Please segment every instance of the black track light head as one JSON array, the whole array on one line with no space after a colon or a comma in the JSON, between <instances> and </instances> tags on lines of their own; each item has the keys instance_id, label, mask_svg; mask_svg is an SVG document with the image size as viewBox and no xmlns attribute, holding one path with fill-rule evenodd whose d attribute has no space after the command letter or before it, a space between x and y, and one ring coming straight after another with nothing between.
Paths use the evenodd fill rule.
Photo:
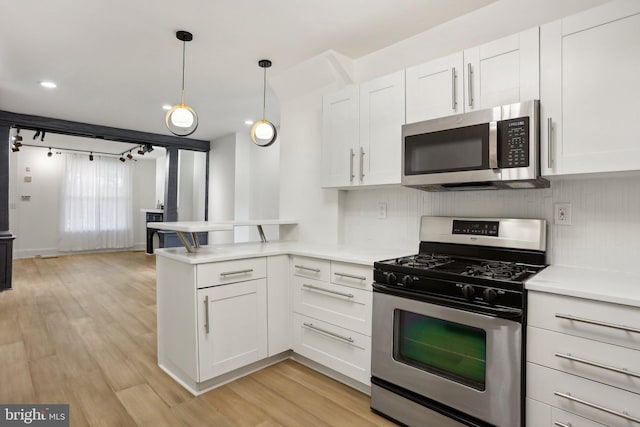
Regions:
<instances>
[{"instance_id":1,"label":"black track light head","mask_svg":"<svg viewBox=\"0 0 640 427\"><path fill-rule=\"evenodd\" d=\"M40 138L41 142L43 142L45 138L45 133L47 132L43 131L42 130L41 139Z\"/></svg>"},{"instance_id":2,"label":"black track light head","mask_svg":"<svg viewBox=\"0 0 640 427\"><path fill-rule=\"evenodd\" d=\"M138 155L144 155L145 153L145 152L143 148L143 146L140 146L137 152Z\"/></svg>"},{"instance_id":3,"label":"black track light head","mask_svg":"<svg viewBox=\"0 0 640 427\"><path fill-rule=\"evenodd\" d=\"M37 140L40 135L40 130L37 130L33 137L33 140Z\"/></svg>"},{"instance_id":4,"label":"black track light head","mask_svg":"<svg viewBox=\"0 0 640 427\"><path fill-rule=\"evenodd\" d=\"M94 157L92 151L89 156L89 160L92 161L94 160Z\"/></svg>"},{"instance_id":5,"label":"black track light head","mask_svg":"<svg viewBox=\"0 0 640 427\"><path fill-rule=\"evenodd\" d=\"M147 153L151 153L154 149L152 145L150 144L146 144L145 146L145 150Z\"/></svg>"},{"instance_id":6,"label":"black track light head","mask_svg":"<svg viewBox=\"0 0 640 427\"><path fill-rule=\"evenodd\" d=\"M118 159L122 162L124 162L127 160L122 156Z\"/></svg>"},{"instance_id":7,"label":"black track light head","mask_svg":"<svg viewBox=\"0 0 640 427\"><path fill-rule=\"evenodd\" d=\"M18 152L20 151L19 147L14 145L13 147L12 145L12 152Z\"/></svg>"},{"instance_id":8,"label":"black track light head","mask_svg":"<svg viewBox=\"0 0 640 427\"><path fill-rule=\"evenodd\" d=\"M48 157L52 157L53 154L50 147L49 150L47 154Z\"/></svg>"},{"instance_id":9,"label":"black track light head","mask_svg":"<svg viewBox=\"0 0 640 427\"><path fill-rule=\"evenodd\" d=\"M133 159L133 154L132 156L131 150L126 156L129 160Z\"/></svg>"}]
</instances>

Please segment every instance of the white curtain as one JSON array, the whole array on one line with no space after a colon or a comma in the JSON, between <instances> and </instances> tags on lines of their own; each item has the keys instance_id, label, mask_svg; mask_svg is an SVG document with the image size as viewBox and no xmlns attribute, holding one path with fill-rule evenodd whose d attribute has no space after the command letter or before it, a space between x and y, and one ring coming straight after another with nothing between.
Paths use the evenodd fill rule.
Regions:
<instances>
[{"instance_id":1,"label":"white curtain","mask_svg":"<svg viewBox=\"0 0 640 427\"><path fill-rule=\"evenodd\" d=\"M86 155L66 154L65 172L61 192L61 212L60 241L59 250L64 251L74 251L119 248L133 247L132 176L132 169L129 162L124 163L115 158L95 156L94 161L90 161Z\"/></svg>"}]
</instances>

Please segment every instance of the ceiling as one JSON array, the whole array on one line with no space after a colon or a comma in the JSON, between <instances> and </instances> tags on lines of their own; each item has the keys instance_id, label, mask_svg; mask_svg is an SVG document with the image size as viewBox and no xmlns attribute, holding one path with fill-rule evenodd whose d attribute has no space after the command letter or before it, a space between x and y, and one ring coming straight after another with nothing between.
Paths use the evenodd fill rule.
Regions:
<instances>
[{"instance_id":1,"label":"ceiling","mask_svg":"<svg viewBox=\"0 0 640 427\"><path fill-rule=\"evenodd\" d=\"M3 3L3 23L0 27L0 110L50 117L161 134L170 134L165 126L162 105L179 103L181 77L182 43L174 37L177 30L183 29L193 33L194 40L186 44L186 102L198 112L200 124L192 138L210 140L235 132L249 132L244 120L261 118L263 70L256 63L261 58L271 59L274 66L267 71L267 77L330 49L355 59L490 3L496 0L203 0L152 0L142 1L120 0L20 0ZM279 124L279 106L274 94L267 90L267 118ZM38 83L44 80L55 81L59 87L45 90Z\"/></svg>"}]
</instances>

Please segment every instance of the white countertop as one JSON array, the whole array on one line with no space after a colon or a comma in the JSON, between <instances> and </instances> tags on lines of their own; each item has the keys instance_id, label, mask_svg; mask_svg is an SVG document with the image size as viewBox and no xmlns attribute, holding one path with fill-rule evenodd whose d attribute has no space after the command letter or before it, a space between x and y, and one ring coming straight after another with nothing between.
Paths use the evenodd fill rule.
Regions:
<instances>
[{"instance_id":1,"label":"white countertop","mask_svg":"<svg viewBox=\"0 0 640 427\"><path fill-rule=\"evenodd\" d=\"M150 212L148 213L163 213L164 211L165 210L156 208L152 209L143 209L145 208L139 210L144 213Z\"/></svg>"},{"instance_id":2,"label":"white countertop","mask_svg":"<svg viewBox=\"0 0 640 427\"><path fill-rule=\"evenodd\" d=\"M415 254L417 249L400 250L396 249L376 250L335 245L318 245L284 241L262 243L258 242L205 246L201 247L194 253L189 253L183 248L167 248L154 250L156 255L169 258L190 264L195 264L224 261L236 259L280 255L285 254L321 258L336 261L372 266L375 261Z\"/></svg>"},{"instance_id":3,"label":"white countertop","mask_svg":"<svg viewBox=\"0 0 640 427\"><path fill-rule=\"evenodd\" d=\"M640 276L617 272L556 265L551 265L526 282L525 287L529 290L546 292L575 297L640 307Z\"/></svg>"},{"instance_id":4,"label":"white countertop","mask_svg":"<svg viewBox=\"0 0 640 427\"><path fill-rule=\"evenodd\" d=\"M178 221L176 222L153 222L147 223L147 227L150 228L162 230L186 232L198 232L221 231L229 231L233 230L233 225L231 224L214 223L206 221L188 221L182 222Z\"/></svg>"}]
</instances>

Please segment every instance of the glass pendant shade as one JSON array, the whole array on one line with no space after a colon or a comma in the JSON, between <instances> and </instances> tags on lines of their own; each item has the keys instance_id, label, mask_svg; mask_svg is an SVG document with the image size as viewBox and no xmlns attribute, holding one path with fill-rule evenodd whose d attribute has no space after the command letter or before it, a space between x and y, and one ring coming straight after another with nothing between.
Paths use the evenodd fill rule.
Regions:
<instances>
[{"instance_id":1,"label":"glass pendant shade","mask_svg":"<svg viewBox=\"0 0 640 427\"><path fill-rule=\"evenodd\" d=\"M182 78L182 91L181 102L175 105L167 111L165 118L165 123L170 132L178 136L187 136L193 133L198 128L198 117L194 109L184 103L185 59L185 50L186 42L193 40L193 35L186 31L181 30L176 32L176 37L183 42Z\"/></svg>"},{"instance_id":2,"label":"glass pendant shade","mask_svg":"<svg viewBox=\"0 0 640 427\"><path fill-rule=\"evenodd\" d=\"M263 119L254 123L251 129L250 134L253 143L262 147L267 147L273 144L277 138L277 131L274 125L266 119L265 114L266 116L266 68L269 68L272 64L270 60L263 59L258 62L260 67L264 69L263 94Z\"/></svg>"},{"instance_id":3,"label":"glass pendant shade","mask_svg":"<svg viewBox=\"0 0 640 427\"><path fill-rule=\"evenodd\" d=\"M176 104L166 114L165 120L167 128L174 134L180 136L186 136L192 134L196 129L198 125L198 117L195 111L190 107L184 104Z\"/></svg>"}]
</instances>

